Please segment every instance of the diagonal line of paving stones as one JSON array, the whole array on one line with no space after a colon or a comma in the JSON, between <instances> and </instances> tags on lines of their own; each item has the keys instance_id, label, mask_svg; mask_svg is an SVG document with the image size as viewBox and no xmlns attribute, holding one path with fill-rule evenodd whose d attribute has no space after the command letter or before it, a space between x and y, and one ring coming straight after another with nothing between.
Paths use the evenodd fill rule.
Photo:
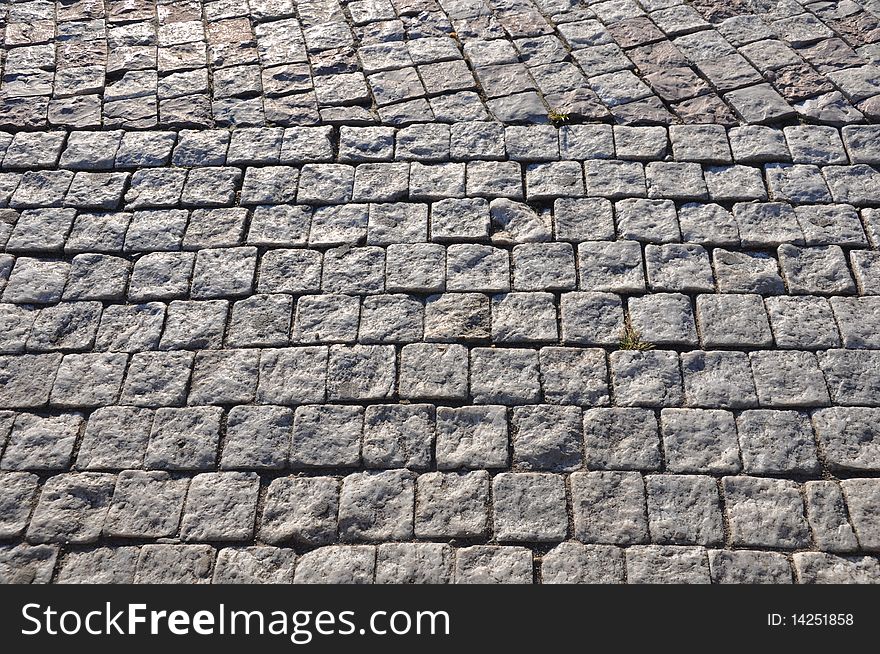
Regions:
<instances>
[{"instance_id":1,"label":"diagonal line of paving stones","mask_svg":"<svg viewBox=\"0 0 880 654\"><path fill-rule=\"evenodd\" d=\"M864 583L880 581L880 130L877 119L878 3L714 2L304 2L35 2L6 5L0 105L0 508L0 582L46 582L512 582Z\"/></svg>"},{"instance_id":2,"label":"diagonal line of paving stones","mask_svg":"<svg viewBox=\"0 0 880 654\"><path fill-rule=\"evenodd\" d=\"M543 123L549 112L579 120L610 120L622 124L716 123L727 125L801 119L836 126L880 117L880 1L804 3L770 0L611 0L592 4L575 0L357 0L343 4L334 0L153 0L56 2L49 0L13 0L0 15L4 49L0 53L0 127L142 128L383 123L395 126L428 121L453 122L491 118L508 123Z\"/></svg>"}]
</instances>

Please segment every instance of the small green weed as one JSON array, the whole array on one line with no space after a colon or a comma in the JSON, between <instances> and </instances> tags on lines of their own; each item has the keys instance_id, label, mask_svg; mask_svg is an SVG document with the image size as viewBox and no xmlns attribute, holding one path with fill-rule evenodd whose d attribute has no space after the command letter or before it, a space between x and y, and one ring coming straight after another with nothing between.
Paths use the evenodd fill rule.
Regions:
<instances>
[{"instance_id":1,"label":"small green weed","mask_svg":"<svg viewBox=\"0 0 880 654\"><path fill-rule=\"evenodd\" d=\"M640 333L628 323L625 326L619 342L619 348L622 350L628 350L645 351L653 349L654 345L648 342L642 340Z\"/></svg>"}]
</instances>

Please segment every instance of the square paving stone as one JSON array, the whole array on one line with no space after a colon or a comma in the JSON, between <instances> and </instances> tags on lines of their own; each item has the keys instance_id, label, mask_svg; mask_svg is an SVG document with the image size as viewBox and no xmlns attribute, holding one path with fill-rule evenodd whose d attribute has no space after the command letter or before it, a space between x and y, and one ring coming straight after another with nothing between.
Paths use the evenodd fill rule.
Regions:
<instances>
[{"instance_id":1,"label":"square paving stone","mask_svg":"<svg viewBox=\"0 0 880 654\"><path fill-rule=\"evenodd\" d=\"M182 205L205 206L224 206L232 203L241 184L242 172L236 168L207 167L190 170L181 197Z\"/></svg>"},{"instance_id":2,"label":"square paving stone","mask_svg":"<svg viewBox=\"0 0 880 654\"><path fill-rule=\"evenodd\" d=\"M6 583L37 584L47 584L51 582L59 551L58 546L38 545L33 546L22 543L14 546L6 545L0 549L0 578Z\"/></svg>"},{"instance_id":3,"label":"square paving stone","mask_svg":"<svg viewBox=\"0 0 880 654\"><path fill-rule=\"evenodd\" d=\"M142 302L157 299L170 299L183 297L188 294L196 254L189 252L152 252L137 259L133 269L129 286L129 299L136 302Z\"/></svg>"},{"instance_id":4,"label":"square paving stone","mask_svg":"<svg viewBox=\"0 0 880 654\"><path fill-rule=\"evenodd\" d=\"M253 401L256 389L259 352L255 350L239 350L234 351L199 352L196 354L188 399L189 405L234 404L245 404Z\"/></svg>"},{"instance_id":5,"label":"square paving stone","mask_svg":"<svg viewBox=\"0 0 880 654\"><path fill-rule=\"evenodd\" d=\"M507 251L489 246L473 244L455 244L447 248L447 276L446 285L448 290L455 291L505 292L509 290L509 256Z\"/></svg>"},{"instance_id":6,"label":"square paving stone","mask_svg":"<svg viewBox=\"0 0 880 654\"><path fill-rule=\"evenodd\" d=\"M737 418L737 424L744 471L749 474L815 473L819 466L813 432L807 415L794 411L748 410L742 412Z\"/></svg>"},{"instance_id":7,"label":"square paving stone","mask_svg":"<svg viewBox=\"0 0 880 654\"><path fill-rule=\"evenodd\" d=\"M332 542L336 537L339 494L339 481L331 477L291 477L275 478L269 485L262 514L259 535L261 539L273 543L293 542L309 545L319 545Z\"/></svg>"},{"instance_id":8,"label":"square paving stone","mask_svg":"<svg viewBox=\"0 0 880 654\"><path fill-rule=\"evenodd\" d=\"M3 301L22 304L31 303L42 304L53 303L60 300L70 269L70 264L59 261L47 261L24 257L18 257L10 274L3 293Z\"/></svg>"},{"instance_id":9,"label":"square paving stone","mask_svg":"<svg viewBox=\"0 0 880 654\"><path fill-rule=\"evenodd\" d=\"M492 304L492 338L494 342L520 343L529 342L554 341L558 339L554 296L550 293L515 293L493 295Z\"/></svg>"},{"instance_id":10,"label":"square paving stone","mask_svg":"<svg viewBox=\"0 0 880 654\"><path fill-rule=\"evenodd\" d=\"M420 300L412 296L400 294L366 297L363 302L359 331L359 342L368 344L383 343L402 343L420 340L423 332L423 307Z\"/></svg>"},{"instance_id":11,"label":"square paving stone","mask_svg":"<svg viewBox=\"0 0 880 654\"><path fill-rule=\"evenodd\" d=\"M512 252L512 260L515 289L523 291L554 290L573 290L576 286L576 269L574 251L569 243L553 243L551 244L523 244L515 246Z\"/></svg>"},{"instance_id":12,"label":"square paving stone","mask_svg":"<svg viewBox=\"0 0 880 654\"><path fill-rule=\"evenodd\" d=\"M616 345L624 330L624 320L622 304L619 296L609 293L590 292L586 293L574 292L562 294L560 302L561 328L561 338L564 343L584 345Z\"/></svg>"},{"instance_id":13,"label":"square paving stone","mask_svg":"<svg viewBox=\"0 0 880 654\"><path fill-rule=\"evenodd\" d=\"M376 163L359 165L356 170L353 191L353 199L357 201L390 202L404 199L408 196L409 165L405 163Z\"/></svg>"},{"instance_id":14,"label":"square paving stone","mask_svg":"<svg viewBox=\"0 0 880 654\"><path fill-rule=\"evenodd\" d=\"M168 304L167 317L159 346L163 350L190 349L217 349L221 347L226 324L229 302L225 300L187 301L176 300Z\"/></svg>"},{"instance_id":15,"label":"square paving stone","mask_svg":"<svg viewBox=\"0 0 880 654\"><path fill-rule=\"evenodd\" d=\"M871 349L880 348L880 337L878 337L878 321L880 321L880 301L877 297L869 296L870 297L847 298L835 297L829 300L841 333L844 347L854 349Z\"/></svg>"},{"instance_id":16,"label":"square paving stone","mask_svg":"<svg viewBox=\"0 0 880 654\"><path fill-rule=\"evenodd\" d=\"M674 203L669 200L626 199L615 203L617 229L619 238L652 243L672 243L680 240L680 232Z\"/></svg>"},{"instance_id":17,"label":"square paving stone","mask_svg":"<svg viewBox=\"0 0 880 654\"><path fill-rule=\"evenodd\" d=\"M199 474L193 477L187 497L180 529L181 538L185 541L226 541L249 540L253 537L259 487L259 476L251 472L220 472Z\"/></svg>"},{"instance_id":18,"label":"square paving stone","mask_svg":"<svg viewBox=\"0 0 880 654\"><path fill-rule=\"evenodd\" d=\"M538 400L540 391L537 351L526 349L508 349L474 348L471 352L471 392L474 402L481 404L491 404L495 403L508 404L530 403Z\"/></svg>"},{"instance_id":19,"label":"square paving stone","mask_svg":"<svg viewBox=\"0 0 880 654\"><path fill-rule=\"evenodd\" d=\"M253 281L257 260L257 249L253 247L243 247L239 248L225 248L200 250L196 256L191 292L193 299L210 299L226 296L240 296L249 294L253 287Z\"/></svg>"},{"instance_id":20,"label":"square paving stone","mask_svg":"<svg viewBox=\"0 0 880 654\"><path fill-rule=\"evenodd\" d=\"M45 355L32 355L0 356L0 378L4 382L0 387L0 405L9 408L39 407L48 403L52 383L55 374L61 362L61 354L49 354Z\"/></svg>"},{"instance_id":21,"label":"square paving stone","mask_svg":"<svg viewBox=\"0 0 880 654\"><path fill-rule=\"evenodd\" d=\"M71 408L104 406L115 403L120 391L128 358L126 354L116 353L96 353L94 354L70 354L65 356L56 374L50 401L55 406Z\"/></svg>"},{"instance_id":22,"label":"square paving stone","mask_svg":"<svg viewBox=\"0 0 880 654\"><path fill-rule=\"evenodd\" d=\"M47 209L29 209L21 212L6 243L6 249L10 252L18 251L27 252L52 251L61 250L65 240L72 227L75 212L70 209Z\"/></svg>"},{"instance_id":23,"label":"square paving stone","mask_svg":"<svg viewBox=\"0 0 880 654\"><path fill-rule=\"evenodd\" d=\"M65 470L69 465L73 452L74 444L84 423L83 416L77 412L45 417L21 412L16 417L6 445L0 465L3 470Z\"/></svg>"},{"instance_id":24,"label":"square paving stone","mask_svg":"<svg viewBox=\"0 0 880 654\"><path fill-rule=\"evenodd\" d=\"M78 552L70 552L64 559L58 572L55 582L61 584L114 583L119 584L129 584L133 583L140 548L128 546L116 546L114 547L104 547Z\"/></svg>"},{"instance_id":25,"label":"square paving stone","mask_svg":"<svg viewBox=\"0 0 880 654\"><path fill-rule=\"evenodd\" d=\"M667 546L650 545L646 546L635 546L626 550L627 581L632 584L648 583L705 584L710 584L709 567L705 549L697 547Z\"/></svg>"},{"instance_id":26,"label":"square paving stone","mask_svg":"<svg viewBox=\"0 0 880 654\"><path fill-rule=\"evenodd\" d=\"M702 246L695 244L670 244L666 245L646 245L645 256L647 276L651 288L658 291L677 292L714 291L714 280L708 254Z\"/></svg>"},{"instance_id":27,"label":"square paving stone","mask_svg":"<svg viewBox=\"0 0 880 654\"><path fill-rule=\"evenodd\" d=\"M565 488L563 476L548 473L502 473L494 477L492 486L494 535L500 541L555 541L564 539L568 530L568 519L565 509Z\"/></svg>"},{"instance_id":28,"label":"square paving stone","mask_svg":"<svg viewBox=\"0 0 880 654\"><path fill-rule=\"evenodd\" d=\"M459 198L465 196L465 190L466 168L464 163L447 162L427 165L419 162L414 162L410 165L409 196L410 200L441 200L447 198Z\"/></svg>"},{"instance_id":29,"label":"square paving stone","mask_svg":"<svg viewBox=\"0 0 880 654\"><path fill-rule=\"evenodd\" d=\"M293 550L262 546L240 548L225 548L219 551L211 583L220 584L268 583L283 584L292 583L294 576L294 567L296 556Z\"/></svg>"},{"instance_id":30,"label":"square paving stone","mask_svg":"<svg viewBox=\"0 0 880 654\"><path fill-rule=\"evenodd\" d=\"M113 212L109 213L80 213L75 220L65 245L65 250L69 252L98 252L117 253L122 251L125 237L132 215L124 212Z\"/></svg>"},{"instance_id":31,"label":"square paving stone","mask_svg":"<svg viewBox=\"0 0 880 654\"><path fill-rule=\"evenodd\" d=\"M533 407L516 407L513 411L512 418L513 436L512 440L514 465L524 470L535 471L545 470L560 471L572 471L581 467L582 461L581 411L578 407L543 405L537 405Z\"/></svg>"},{"instance_id":32,"label":"square paving stone","mask_svg":"<svg viewBox=\"0 0 880 654\"><path fill-rule=\"evenodd\" d=\"M752 294L702 294L697 297L696 312L704 347L767 347L772 345L773 340L765 308L761 296Z\"/></svg>"},{"instance_id":33,"label":"square paving stone","mask_svg":"<svg viewBox=\"0 0 880 654\"><path fill-rule=\"evenodd\" d=\"M295 405L312 402L322 403L325 399L326 375L328 352L327 347L295 347L297 348L266 349L261 352L257 399L259 403L272 404Z\"/></svg>"},{"instance_id":34,"label":"square paving stone","mask_svg":"<svg viewBox=\"0 0 880 654\"><path fill-rule=\"evenodd\" d=\"M164 408L157 410L154 417L144 464L148 469L171 470L199 470L212 469L216 463L217 451L220 439L220 424L223 410L219 407L196 407L182 409Z\"/></svg>"},{"instance_id":35,"label":"square paving stone","mask_svg":"<svg viewBox=\"0 0 880 654\"><path fill-rule=\"evenodd\" d=\"M708 545L720 543L723 539L722 517L716 482L712 477L695 475L648 475L646 479L648 518L651 535L654 542L665 544L691 544Z\"/></svg>"},{"instance_id":36,"label":"square paving stone","mask_svg":"<svg viewBox=\"0 0 880 654\"><path fill-rule=\"evenodd\" d=\"M610 241L615 239L615 231L613 215L613 206L610 200L602 198L559 198L554 201L553 209L554 217L555 240L575 243L585 241Z\"/></svg>"},{"instance_id":37,"label":"square paving stone","mask_svg":"<svg viewBox=\"0 0 880 654\"><path fill-rule=\"evenodd\" d=\"M775 258L765 253L757 252L738 252L716 248L713 252L713 265L719 291L723 293L757 293L763 295L778 295L784 293L785 289L782 278L779 272L779 264Z\"/></svg>"},{"instance_id":38,"label":"square paving stone","mask_svg":"<svg viewBox=\"0 0 880 654\"><path fill-rule=\"evenodd\" d=\"M624 556L622 548L606 545L585 545L572 541L567 541L556 546L542 557L541 572L542 583L549 584L596 583L619 584L624 582Z\"/></svg>"},{"instance_id":39,"label":"square paving stone","mask_svg":"<svg viewBox=\"0 0 880 654\"><path fill-rule=\"evenodd\" d=\"M393 243L419 243L427 240L428 228L428 210L426 205L397 203L371 204L369 212L367 235L367 243L371 245L387 245Z\"/></svg>"},{"instance_id":40,"label":"square paving stone","mask_svg":"<svg viewBox=\"0 0 880 654\"><path fill-rule=\"evenodd\" d=\"M436 456L438 469L477 468L502 468L508 466L508 431L505 408L498 406L475 406L457 408L439 407L437 411L437 435Z\"/></svg>"},{"instance_id":41,"label":"square paving stone","mask_svg":"<svg viewBox=\"0 0 880 654\"><path fill-rule=\"evenodd\" d=\"M458 549L456 557L455 584L521 584L532 583L532 555L529 549L522 547L513 547L479 545Z\"/></svg>"},{"instance_id":42,"label":"square paving stone","mask_svg":"<svg viewBox=\"0 0 880 654\"><path fill-rule=\"evenodd\" d=\"M47 480L43 487L27 532L27 537L30 542L41 543L66 543L79 544L95 542L99 538L107 513L116 478L115 475L102 473L75 473L58 475Z\"/></svg>"},{"instance_id":43,"label":"square paving stone","mask_svg":"<svg viewBox=\"0 0 880 654\"><path fill-rule=\"evenodd\" d=\"M740 550L710 550L708 554L713 583L722 584L741 584L745 583L760 584L792 584L791 565L783 553Z\"/></svg>"},{"instance_id":44,"label":"square paving stone","mask_svg":"<svg viewBox=\"0 0 880 654\"><path fill-rule=\"evenodd\" d=\"M441 244L391 244L386 250L386 289L390 292L437 292L445 289L445 249Z\"/></svg>"},{"instance_id":45,"label":"square paving stone","mask_svg":"<svg viewBox=\"0 0 880 654\"><path fill-rule=\"evenodd\" d=\"M309 164L303 166L301 170L299 184L298 202L305 204L337 204L347 202L351 200L354 178L354 167L340 164Z\"/></svg>"},{"instance_id":46,"label":"square paving stone","mask_svg":"<svg viewBox=\"0 0 880 654\"><path fill-rule=\"evenodd\" d=\"M74 257L71 264L70 275L64 294L64 300L120 300L124 299L131 267L130 263L124 259L101 254L81 254Z\"/></svg>"},{"instance_id":47,"label":"square paving stone","mask_svg":"<svg viewBox=\"0 0 880 654\"><path fill-rule=\"evenodd\" d=\"M282 346L287 344L293 307L293 299L288 295L283 294L265 295L259 294L235 302L232 310L227 337L227 345L234 347L261 346Z\"/></svg>"},{"instance_id":48,"label":"square paving stone","mask_svg":"<svg viewBox=\"0 0 880 654\"><path fill-rule=\"evenodd\" d=\"M294 411L285 407L269 406L236 406L231 409L227 417L226 436L222 453L221 468L226 469L244 468L249 469L280 469L286 466L289 452Z\"/></svg>"},{"instance_id":49,"label":"square paving stone","mask_svg":"<svg viewBox=\"0 0 880 654\"><path fill-rule=\"evenodd\" d=\"M430 465L434 434L434 420L433 407L429 405L375 405L366 408L362 452L364 465L369 468L391 468L404 467L412 469L425 469Z\"/></svg>"},{"instance_id":50,"label":"square paving stone","mask_svg":"<svg viewBox=\"0 0 880 654\"><path fill-rule=\"evenodd\" d=\"M742 246L748 248L756 248L775 247L781 244L802 244L803 236L794 211L789 205L781 203L740 203L733 206L734 216L739 228Z\"/></svg>"},{"instance_id":51,"label":"square paving stone","mask_svg":"<svg viewBox=\"0 0 880 654\"><path fill-rule=\"evenodd\" d=\"M0 309L0 328L2 335L0 339L0 351L8 354L24 352L26 341L37 314L38 313L29 307L11 304L1 304Z\"/></svg>"},{"instance_id":52,"label":"square paving stone","mask_svg":"<svg viewBox=\"0 0 880 654\"><path fill-rule=\"evenodd\" d=\"M254 208L247 236L247 243L251 245L264 246L291 246L304 245L307 241L309 223L312 218L312 208L305 206L281 205L261 205Z\"/></svg>"},{"instance_id":53,"label":"square paving stone","mask_svg":"<svg viewBox=\"0 0 880 654\"><path fill-rule=\"evenodd\" d=\"M149 439L153 416L152 410L132 407L114 407L99 408L91 414L78 450L75 467L81 470L108 470L141 467Z\"/></svg>"},{"instance_id":54,"label":"square paving stone","mask_svg":"<svg viewBox=\"0 0 880 654\"><path fill-rule=\"evenodd\" d=\"M94 343L100 320L101 306L100 302L75 302L65 303L41 309L38 313L27 341L27 348L32 351L49 351L62 349L73 350L89 350Z\"/></svg>"},{"instance_id":55,"label":"square paving stone","mask_svg":"<svg viewBox=\"0 0 880 654\"><path fill-rule=\"evenodd\" d=\"M779 479L765 479L743 476L722 478L722 485L725 507L733 545L793 549L810 546L810 533L804 515L803 502L796 482Z\"/></svg>"},{"instance_id":56,"label":"square paving stone","mask_svg":"<svg viewBox=\"0 0 880 654\"><path fill-rule=\"evenodd\" d=\"M804 234L806 245L811 246L819 245L862 246L866 244L865 233L855 208L849 205L839 205L811 205L799 206L795 208L796 216Z\"/></svg>"},{"instance_id":57,"label":"square paving stone","mask_svg":"<svg viewBox=\"0 0 880 654\"><path fill-rule=\"evenodd\" d=\"M368 541L375 540L406 540L413 536L413 517L415 492L413 474L407 471L355 472L343 480L339 506L339 525L340 537L344 540Z\"/></svg>"},{"instance_id":58,"label":"square paving stone","mask_svg":"<svg viewBox=\"0 0 880 654\"><path fill-rule=\"evenodd\" d=\"M389 398L394 394L396 366L394 348L390 346L355 345L350 347L342 345L335 345L330 347L330 356L328 364L328 394L331 399L344 400L377 400Z\"/></svg>"},{"instance_id":59,"label":"square paving stone","mask_svg":"<svg viewBox=\"0 0 880 654\"><path fill-rule=\"evenodd\" d=\"M657 470L660 466L660 443L656 419L651 410L615 407L590 409L584 412L583 421L586 466L591 469L616 470Z\"/></svg>"},{"instance_id":60,"label":"square paving stone","mask_svg":"<svg viewBox=\"0 0 880 654\"><path fill-rule=\"evenodd\" d=\"M637 243L628 241L607 242L606 241L581 242L578 247L580 288L583 290L623 292L644 290L645 286L641 248Z\"/></svg>"},{"instance_id":61,"label":"square paving stone","mask_svg":"<svg viewBox=\"0 0 880 654\"><path fill-rule=\"evenodd\" d=\"M647 193L645 182L645 174L643 164L638 162L627 162L615 160L592 159L584 162L585 179L587 191L587 195L615 199L627 197L645 197Z\"/></svg>"},{"instance_id":62,"label":"square paving stone","mask_svg":"<svg viewBox=\"0 0 880 654\"><path fill-rule=\"evenodd\" d=\"M622 350L611 353L609 359L616 403L622 406L676 406L681 404L683 398L681 388L681 374L677 353L668 351L630 351Z\"/></svg>"},{"instance_id":63,"label":"square paving stone","mask_svg":"<svg viewBox=\"0 0 880 654\"><path fill-rule=\"evenodd\" d=\"M758 401L747 355L741 352L713 351L692 351L681 354L681 361L686 405L690 406L712 408L748 408L756 405Z\"/></svg>"},{"instance_id":64,"label":"square paving stone","mask_svg":"<svg viewBox=\"0 0 880 654\"><path fill-rule=\"evenodd\" d=\"M183 405L193 359L193 354L185 352L149 353L136 353L131 360L120 400L127 404L150 407L163 406L179 406Z\"/></svg>"},{"instance_id":65,"label":"square paving stone","mask_svg":"<svg viewBox=\"0 0 880 654\"><path fill-rule=\"evenodd\" d=\"M593 348L544 347L539 352L542 385L544 400L552 404L571 404L583 406L601 406L609 403L606 362L604 350Z\"/></svg>"},{"instance_id":66,"label":"square paving stone","mask_svg":"<svg viewBox=\"0 0 880 654\"><path fill-rule=\"evenodd\" d=\"M490 479L486 470L463 473L448 473L434 472L420 475L417 480L415 519L415 535L421 538L478 537L486 534L488 528Z\"/></svg>"},{"instance_id":67,"label":"square paving stone","mask_svg":"<svg viewBox=\"0 0 880 654\"><path fill-rule=\"evenodd\" d=\"M294 202L299 174L298 169L288 166L269 166L260 168L252 167L247 168L241 190L240 204L245 205L277 204ZM193 181L191 173L189 182Z\"/></svg>"},{"instance_id":68,"label":"square paving stone","mask_svg":"<svg viewBox=\"0 0 880 654\"><path fill-rule=\"evenodd\" d=\"M489 236L490 222L489 206L488 201L482 198L455 199L450 198L434 202L431 206L430 236L432 241L441 242L445 241L484 240Z\"/></svg>"},{"instance_id":69,"label":"square paving stone","mask_svg":"<svg viewBox=\"0 0 880 654\"><path fill-rule=\"evenodd\" d=\"M792 555L793 563L798 583L805 584L875 583L880 576L880 566L873 557L857 557L847 558L819 552L804 552Z\"/></svg>"},{"instance_id":70,"label":"square paving stone","mask_svg":"<svg viewBox=\"0 0 880 654\"><path fill-rule=\"evenodd\" d=\"M839 246L833 245L808 248L799 248L793 245L783 244L778 249L780 267L790 293L795 294L846 294L855 292L855 285L850 274L843 251Z\"/></svg>"},{"instance_id":71,"label":"square paving stone","mask_svg":"<svg viewBox=\"0 0 880 654\"><path fill-rule=\"evenodd\" d=\"M354 467L359 464L361 457L361 439L363 419L363 408L355 406L304 406L297 409L295 414L290 458L291 467Z\"/></svg>"},{"instance_id":72,"label":"square paving stone","mask_svg":"<svg viewBox=\"0 0 880 654\"><path fill-rule=\"evenodd\" d=\"M384 286L384 250L378 247L365 247L351 248L347 246L326 251L324 255L324 264L322 278L322 290L326 292L332 292L358 294L372 294L381 292Z\"/></svg>"},{"instance_id":73,"label":"square paving stone","mask_svg":"<svg viewBox=\"0 0 880 654\"><path fill-rule=\"evenodd\" d=\"M551 240L552 229L550 210L536 211L528 205L503 198L497 198L490 203L490 211L492 234L492 241L497 244L533 242L542 242Z\"/></svg>"},{"instance_id":74,"label":"square paving stone","mask_svg":"<svg viewBox=\"0 0 880 654\"><path fill-rule=\"evenodd\" d=\"M648 526L646 513L644 481L637 472L578 472L570 476L574 522L574 536L584 543L602 543L622 545L642 543L648 541Z\"/></svg>"},{"instance_id":75,"label":"square paving stone","mask_svg":"<svg viewBox=\"0 0 880 654\"><path fill-rule=\"evenodd\" d=\"M880 468L880 439L878 441L880 409L861 407L834 407L820 410L813 413L812 417L816 435L825 459L832 470L861 470L872 471Z\"/></svg>"},{"instance_id":76,"label":"square paving stone","mask_svg":"<svg viewBox=\"0 0 880 654\"><path fill-rule=\"evenodd\" d=\"M323 583L370 584L374 581L376 554L374 546L361 545L357 546L341 546L335 545L321 548L313 552L307 553L300 558L296 567L294 579L294 584Z\"/></svg>"},{"instance_id":77,"label":"square paving stone","mask_svg":"<svg viewBox=\"0 0 880 654\"><path fill-rule=\"evenodd\" d=\"M830 403L824 377L820 371L814 353L791 351L750 352L750 357L759 401L762 406L781 407L808 406L824 406Z\"/></svg>"},{"instance_id":78,"label":"square paving stone","mask_svg":"<svg viewBox=\"0 0 880 654\"><path fill-rule=\"evenodd\" d=\"M468 376L468 354L466 348L460 345L432 344L408 344L401 349L400 392L402 397L409 398L440 399L451 400L467 398Z\"/></svg>"},{"instance_id":79,"label":"square paving stone","mask_svg":"<svg viewBox=\"0 0 880 654\"><path fill-rule=\"evenodd\" d=\"M645 168L648 197L654 199L668 198L672 199L705 200L709 197L708 189L703 174L702 168L699 163L655 161L647 164Z\"/></svg>"},{"instance_id":80,"label":"square paving stone","mask_svg":"<svg viewBox=\"0 0 880 654\"><path fill-rule=\"evenodd\" d=\"M214 548L208 545L147 544L141 548L135 575L135 583L172 584L186 583L191 584L206 584L210 581L215 552Z\"/></svg>"},{"instance_id":81,"label":"square paving stone","mask_svg":"<svg viewBox=\"0 0 880 654\"><path fill-rule=\"evenodd\" d=\"M358 298L354 296L330 294L303 296L298 300L294 325L294 340L303 343L326 342L354 342L356 339L360 313L360 303Z\"/></svg>"},{"instance_id":82,"label":"square paving stone","mask_svg":"<svg viewBox=\"0 0 880 654\"><path fill-rule=\"evenodd\" d=\"M104 534L113 537L142 538L172 537L177 533L189 482L186 478L174 479L166 472L156 472L132 470L125 470L118 477L113 496L104 526Z\"/></svg>"},{"instance_id":83,"label":"square paving stone","mask_svg":"<svg viewBox=\"0 0 880 654\"><path fill-rule=\"evenodd\" d=\"M877 394L880 385L880 352L872 351L838 349L840 350L829 350L819 353L819 364L826 379L833 403L841 405L853 405L876 406L880 405Z\"/></svg>"},{"instance_id":84,"label":"square paving stone","mask_svg":"<svg viewBox=\"0 0 880 654\"><path fill-rule=\"evenodd\" d=\"M181 249L182 239L187 226L189 212L185 210L147 210L134 212L125 237L124 251L128 252L149 251L172 251Z\"/></svg>"},{"instance_id":85,"label":"square paving stone","mask_svg":"<svg viewBox=\"0 0 880 654\"><path fill-rule=\"evenodd\" d=\"M665 409L661 412L661 428L668 469L673 472L682 473L736 473L741 469L734 416L730 412L719 410Z\"/></svg>"},{"instance_id":86,"label":"square paving stone","mask_svg":"<svg viewBox=\"0 0 880 654\"><path fill-rule=\"evenodd\" d=\"M310 250L292 249L281 249L266 252L260 260L257 290L261 293L295 293L318 292L320 287L322 257L320 252Z\"/></svg>"},{"instance_id":87,"label":"square paving stone","mask_svg":"<svg viewBox=\"0 0 880 654\"><path fill-rule=\"evenodd\" d=\"M825 298L802 296L767 297L766 303L777 347L801 349L822 349L840 346L840 338L829 303Z\"/></svg>"},{"instance_id":88,"label":"square paving stone","mask_svg":"<svg viewBox=\"0 0 880 654\"><path fill-rule=\"evenodd\" d=\"M705 168L704 174L710 198L714 201L723 202L758 200L767 200L767 193L760 169L748 166L735 165L731 166L709 166ZM812 197L815 192L812 188L804 188L799 181L791 186L791 199L798 198L800 202ZM770 177L774 169L766 168L768 176L768 184L772 181Z\"/></svg>"},{"instance_id":89,"label":"square paving stone","mask_svg":"<svg viewBox=\"0 0 880 654\"><path fill-rule=\"evenodd\" d=\"M698 341L693 311L690 298L682 294L666 293L654 293L645 296L628 298L628 307L630 324L646 342L656 345L695 345Z\"/></svg>"}]
</instances>

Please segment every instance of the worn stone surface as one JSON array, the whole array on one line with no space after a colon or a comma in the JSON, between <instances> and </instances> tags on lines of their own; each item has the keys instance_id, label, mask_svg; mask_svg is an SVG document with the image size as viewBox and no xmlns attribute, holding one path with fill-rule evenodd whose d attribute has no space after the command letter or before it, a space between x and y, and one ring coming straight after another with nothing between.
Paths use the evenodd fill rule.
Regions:
<instances>
[{"instance_id":1,"label":"worn stone surface","mask_svg":"<svg viewBox=\"0 0 880 654\"><path fill-rule=\"evenodd\" d=\"M880 578L876 477L880 469L880 96L877 3L652 2L327 0L0 2L0 478L0 581L209 583L866 582Z\"/></svg>"}]
</instances>

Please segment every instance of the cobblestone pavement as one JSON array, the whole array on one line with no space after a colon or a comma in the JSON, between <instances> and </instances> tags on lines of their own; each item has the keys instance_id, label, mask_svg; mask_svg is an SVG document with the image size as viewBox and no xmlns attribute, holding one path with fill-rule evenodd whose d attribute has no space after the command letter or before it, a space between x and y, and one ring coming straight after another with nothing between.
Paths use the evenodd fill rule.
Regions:
<instances>
[{"instance_id":1,"label":"cobblestone pavement","mask_svg":"<svg viewBox=\"0 0 880 654\"><path fill-rule=\"evenodd\" d=\"M0 582L71 582L880 582L880 1L616 0L592 4L574 0L216 0L10 0L0 16Z\"/></svg>"}]
</instances>

